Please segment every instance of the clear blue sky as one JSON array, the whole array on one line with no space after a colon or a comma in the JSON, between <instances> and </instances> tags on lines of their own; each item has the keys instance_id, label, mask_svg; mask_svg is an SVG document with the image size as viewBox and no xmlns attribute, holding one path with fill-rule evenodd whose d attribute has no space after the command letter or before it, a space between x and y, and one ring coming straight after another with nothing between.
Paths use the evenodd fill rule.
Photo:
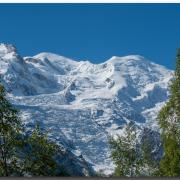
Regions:
<instances>
[{"instance_id":1,"label":"clear blue sky","mask_svg":"<svg viewBox=\"0 0 180 180\"><path fill-rule=\"evenodd\" d=\"M180 46L180 4L8 4L0 4L0 42L7 43L11 43L15 45L23 56L34 55L41 52L51 52L75 59L80 60L89 60L94 63L99 63L109 59L112 55L121 56L132 54L139 54L157 63L164 65L169 68L174 69L176 49Z\"/></svg>"}]
</instances>

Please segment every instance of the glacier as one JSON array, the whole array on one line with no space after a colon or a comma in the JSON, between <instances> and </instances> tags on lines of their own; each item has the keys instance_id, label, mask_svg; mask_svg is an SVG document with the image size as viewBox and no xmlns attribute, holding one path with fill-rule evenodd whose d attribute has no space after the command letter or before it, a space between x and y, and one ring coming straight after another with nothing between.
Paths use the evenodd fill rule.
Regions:
<instances>
[{"instance_id":1,"label":"glacier","mask_svg":"<svg viewBox=\"0 0 180 180\"><path fill-rule=\"evenodd\" d=\"M158 132L158 126L156 119L158 112L168 99L169 95L168 85L173 75L173 71L154 63L143 57L138 55L132 55L121 57L114 56L105 62L98 64L94 64L88 61L77 61L52 53L44 52L34 56L22 57L13 45L1 43L0 46L0 70L1 82L8 92L7 96L10 101L21 110L21 118L29 131L37 122L46 131L48 131L49 138L57 143L61 144L77 157L83 157L92 167L97 172L101 171L105 174L111 174L114 169L114 165L110 157L110 151L108 143L108 136L122 135L124 125L132 121L139 127L147 127Z\"/></svg>"}]
</instances>

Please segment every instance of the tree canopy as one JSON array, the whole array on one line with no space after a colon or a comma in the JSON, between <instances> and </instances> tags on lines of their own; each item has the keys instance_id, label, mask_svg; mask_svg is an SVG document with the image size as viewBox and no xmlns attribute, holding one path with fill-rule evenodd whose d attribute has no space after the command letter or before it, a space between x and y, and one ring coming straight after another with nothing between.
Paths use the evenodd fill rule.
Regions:
<instances>
[{"instance_id":1,"label":"tree canopy","mask_svg":"<svg viewBox=\"0 0 180 180\"><path fill-rule=\"evenodd\" d=\"M163 143L164 155L160 163L159 175L162 176L180 176L180 50L179 48L177 52L176 67L173 79L171 82L170 87L170 96L169 100L160 112L158 117L158 121L161 131L161 135Z\"/></svg>"}]
</instances>

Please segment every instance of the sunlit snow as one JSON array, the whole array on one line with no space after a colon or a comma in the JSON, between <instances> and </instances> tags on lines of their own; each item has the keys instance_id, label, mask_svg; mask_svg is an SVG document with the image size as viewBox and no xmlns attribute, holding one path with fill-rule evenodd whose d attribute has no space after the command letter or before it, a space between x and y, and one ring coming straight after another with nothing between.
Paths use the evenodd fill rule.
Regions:
<instances>
[{"instance_id":1,"label":"sunlit snow","mask_svg":"<svg viewBox=\"0 0 180 180\"><path fill-rule=\"evenodd\" d=\"M105 62L100 64L93 64L88 61L76 61L51 53L41 53L32 57L21 58L13 46L0 44L0 73L2 77L2 82L9 93L8 96L12 103L21 109L21 115L24 122L30 130L36 122L40 123L43 128L49 132L49 137L57 142L61 142L75 154L78 156L82 154L88 162L92 163L92 166L98 171L103 170L107 175L113 171L114 166L110 157L110 152L108 144L108 136L123 133L123 127L127 122L132 121L136 122L138 126L145 125L152 128L158 129L157 124L155 119L160 108L168 97L168 84L172 76L172 71L168 70L164 67L151 62L141 56L135 55L120 57L114 56Z\"/></svg>"}]
</instances>

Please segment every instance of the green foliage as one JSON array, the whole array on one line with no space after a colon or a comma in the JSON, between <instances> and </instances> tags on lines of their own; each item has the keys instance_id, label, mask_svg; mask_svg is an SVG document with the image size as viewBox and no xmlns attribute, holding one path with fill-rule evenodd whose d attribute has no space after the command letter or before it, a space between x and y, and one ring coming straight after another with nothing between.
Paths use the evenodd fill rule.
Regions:
<instances>
[{"instance_id":1,"label":"green foliage","mask_svg":"<svg viewBox=\"0 0 180 180\"><path fill-rule=\"evenodd\" d=\"M133 177L154 176L154 172L156 171L158 167L158 163L156 161L153 157L153 155L151 152L153 148L153 143L150 137L149 138L147 133L145 136L139 137L138 136L138 130L134 123L131 122L130 124L126 125L125 130L123 134L123 136L118 136L117 138L113 138L111 137L109 141L110 142L111 152L111 156L115 164L115 170L114 175L116 176ZM143 128L142 132L149 131L149 129L147 128Z\"/></svg>"},{"instance_id":2,"label":"green foliage","mask_svg":"<svg viewBox=\"0 0 180 180\"><path fill-rule=\"evenodd\" d=\"M25 158L24 165L24 169L26 173L35 176L50 176L67 175L63 169L63 167L60 167L55 160L55 157L57 153L58 155L59 148L56 144L48 139L46 135L42 133L38 125L37 125L33 132L32 133L28 138L26 142L26 147L27 145ZM61 171L58 170L62 169L61 170Z\"/></svg>"},{"instance_id":3,"label":"green foliage","mask_svg":"<svg viewBox=\"0 0 180 180\"><path fill-rule=\"evenodd\" d=\"M31 134L27 136L25 131L22 127L21 121L18 115L18 111L10 104L6 98L5 88L0 84L0 176L28 176L26 175L35 176L68 176L64 168L56 162L55 157L60 151L60 147L53 142L48 139L46 135L41 132L39 126L36 127Z\"/></svg>"},{"instance_id":4,"label":"green foliage","mask_svg":"<svg viewBox=\"0 0 180 180\"><path fill-rule=\"evenodd\" d=\"M118 138L116 139L110 138L110 145L112 150L112 154L111 156L116 166L115 171L115 176L123 176L132 177L139 176L140 174L140 170L142 162L137 149L136 134L136 129L130 124L126 126L125 132L123 136L118 136Z\"/></svg>"},{"instance_id":5,"label":"green foliage","mask_svg":"<svg viewBox=\"0 0 180 180\"><path fill-rule=\"evenodd\" d=\"M154 146L156 146L155 142L154 141L148 132L148 131L151 132L153 131L145 127L142 132L143 136L139 145L140 145L141 156L142 160L142 169L141 174L144 176L156 176L155 173L159 167L159 160L154 157L155 154L151 152L155 151L154 150ZM160 143L159 141L158 146L160 146L161 142ZM154 137L156 135L155 133Z\"/></svg>"},{"instance_id":6,"label":"green foliage","mask_svg":"<svg viewBox=\"0 0 180 180\"><path fill-rule=\"evenodd\" d=\"M19 139L20 134L22 129L20 120L18 116L18 111L5 99L6 94L3 86L0 85L0 176L6 176L11 175L12 171L16 171L16 158L18 149L20 148L22 144L21 143Z\"/></svg>"},{"instance_id":7,"label":"green foliage","mask_svg":"<svg viewBox=\"0 0 180 180\"><path fill-rule=\"evenodd\" d=\"M164 153L164 155L160 163L160 168L158 172L156 173L160 176L171 176L169 177L176 176L180 176L180 48L177 53L177 58L175 74L170 86L170 99L162 109L159 114L158 118L158 122L161 129L161 135L163 143Z\"/></svg>"}]
</instances>

